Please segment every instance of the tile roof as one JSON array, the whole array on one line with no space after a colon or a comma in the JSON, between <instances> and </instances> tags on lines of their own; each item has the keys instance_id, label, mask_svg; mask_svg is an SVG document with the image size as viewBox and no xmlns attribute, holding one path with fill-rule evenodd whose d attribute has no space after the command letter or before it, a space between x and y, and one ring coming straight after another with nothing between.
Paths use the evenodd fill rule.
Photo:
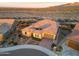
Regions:
<instances>
[{"instance_id":1,"label":"tile roof","mask_svg":"<svg viewBox=\"0 0 79 59\"><path fill-rule=\"evenodd\" d=\"M3 23L13 24L15 20L16 19L0 19L0 24Z\"/></svg>"},{"instance_id":2,"label":"tile roof","mask_svg":"<svg viewBox=\"0 0 79 59\"><path fill-rule=\"evenodd\" d=\"M7 32L11 27L11 25L6 23L4 23L0 25L0 33L3 34Z\"/></svg>"},{"instance_id":3,"label":"tile roof","mask_svg":"<svg viewBox=\"0 0 79 59\"><path fill-rule=\"evenodd\" d=\"M56 22L51 20L43 20L38 22L34 24L33 24L30 26L23 29L21 30L26 31L27 31L39 33L45 32L52 33L56 34L57 32L58 27ZM38 29L37 30L37 28L38 28ZM40 28L42 29L39 29Z\"/></svg>"},{"instance_id":4,"label":"tile roof","mask_svg":"<svg viewBox=\"0 0 79 59\"><path fill-rule=\"evenodd\" d=\"M7 32L11 27L15 20L16 19L0 19L0 33L3 34Z\"/></svg>"},{"instance_id":5,"label":"tile roof","mask_svg":"<svg viewBox=\"0 0 79 59\"><path fill-rule=\"evenodd\" d=\"M78 41L79 43L79 23L78 22L73 30L73 31L68 37L68 39L75 40L73 41Z\"/></svg>"}]
</instances>

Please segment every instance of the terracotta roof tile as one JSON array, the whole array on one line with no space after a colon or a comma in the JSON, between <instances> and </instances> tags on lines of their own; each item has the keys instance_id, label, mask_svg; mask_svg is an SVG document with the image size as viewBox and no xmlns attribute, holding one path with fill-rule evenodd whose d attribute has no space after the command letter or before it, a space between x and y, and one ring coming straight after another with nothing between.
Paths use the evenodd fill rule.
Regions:
<instances>
[{"instance_id":1,"label":"terracotta roof tile","mask_svg":"<svg viewBox=\"0 0 79 59\"><path fill-rule=\"evenodd\" d=\"M34 32L39 33L45 32L52 33L56 34L57 32L58 26L56 22L51 20L43 20L38 22L34 24L33 24L30 26L23 29L21 30L26 31L30 31L30 30ZM44 27L42 26L46 24L50 25L41 29L43 30L37 30L34 28L37 28Z\"/></svg>"}]
</instances>

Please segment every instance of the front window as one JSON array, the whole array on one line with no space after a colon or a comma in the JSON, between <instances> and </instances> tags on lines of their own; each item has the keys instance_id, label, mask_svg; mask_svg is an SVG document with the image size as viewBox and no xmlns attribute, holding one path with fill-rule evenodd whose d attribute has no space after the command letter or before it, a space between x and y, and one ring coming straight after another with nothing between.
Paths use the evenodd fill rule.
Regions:
<instances>
[{"instance_id":1,"label":"front window","mask_svg":"<svg viewBox=\"0 0 79 59\"><path fill-rule=\"evenodd\" d=\"M33 36L34 37L41 39L42 37L42 35L40 34L34 33Z\"/></svg>"}]
</instances>

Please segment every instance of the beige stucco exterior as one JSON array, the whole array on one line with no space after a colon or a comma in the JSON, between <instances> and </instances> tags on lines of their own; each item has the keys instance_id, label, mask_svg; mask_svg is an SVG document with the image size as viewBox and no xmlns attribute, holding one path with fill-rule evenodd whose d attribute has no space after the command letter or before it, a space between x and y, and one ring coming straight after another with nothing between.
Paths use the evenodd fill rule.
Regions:
<instances>
[{"instance_id":1,"label":"beige stucco exterior","mask_svg":"<svg viewBox=\"0 0 79 59\"><path fill-rule=\"evenodd\" d=\"M28 37L31 37L32 36L40 39L45 38L47 38L52 39L50 38L55 39L58 27L56 22L55 21L47 20L43 20L38 22L34 24L33 24L30 26L23 29L22 30L22 34ZM45 25L45 24L49 24L49 26L42 30L36 30L33 28L38 27Z\"/></svg>"},{"instance_id":2,"label":"beige stucco exterior","mask_svg":"<svg viewBox=\"0 0 79 59\"><path fill-rule=\"evenodd\" d=\"M3 41L3 34L0 34L0 42Z\"/></svg>"}]
</instances>

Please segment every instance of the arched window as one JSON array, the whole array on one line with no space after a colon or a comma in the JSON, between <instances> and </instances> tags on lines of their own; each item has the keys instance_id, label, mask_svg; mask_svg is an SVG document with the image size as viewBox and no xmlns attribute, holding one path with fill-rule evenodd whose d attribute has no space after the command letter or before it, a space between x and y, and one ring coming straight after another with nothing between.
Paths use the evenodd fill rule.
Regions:
<instances>
[{"instance_id":1,"label":"arched window","mask_svg":"<svg viewBox=\"0 0 79 59\"><path fill-rule=\"evenodd\" d=\"M27 34L27 32L24 33Z\"/></svg>"}]
</instances>

